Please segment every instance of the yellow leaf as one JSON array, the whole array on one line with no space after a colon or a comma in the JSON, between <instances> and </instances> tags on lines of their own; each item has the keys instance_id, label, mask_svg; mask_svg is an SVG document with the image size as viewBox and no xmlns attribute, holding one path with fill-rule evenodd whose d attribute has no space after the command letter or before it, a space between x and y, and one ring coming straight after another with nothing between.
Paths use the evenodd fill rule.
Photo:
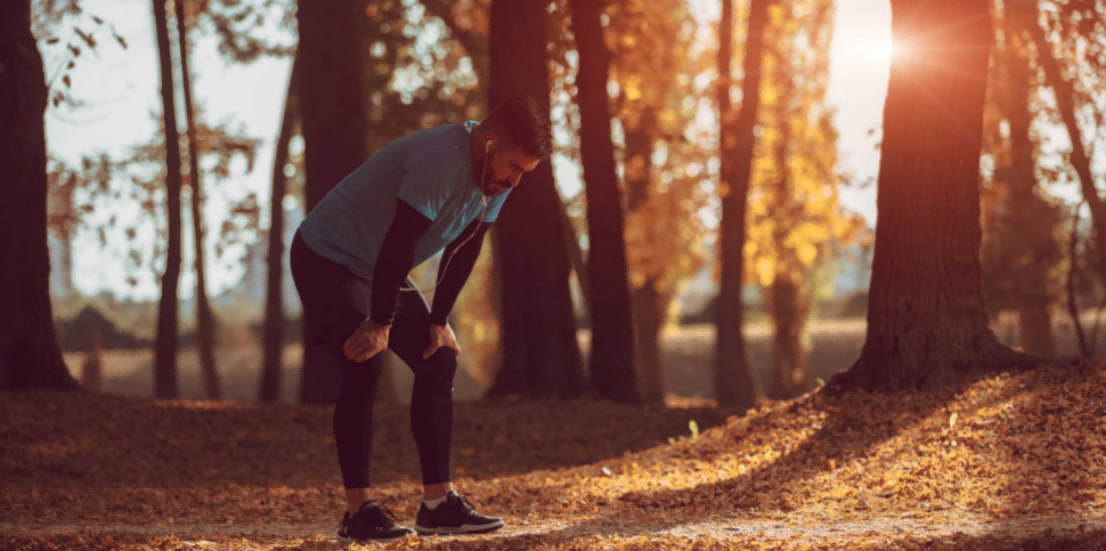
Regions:
<instances>
[{"instance_id":1,"label":"yellow leaf","mask_svg":"<svg viewBox=\"0 0 1106 551\"><path fill-rule=\"evenodd\" d=\"M950 417L949 423L949 427L951 428L955 425L958 418L958 413L954 412Z\"/></svg>"},{"instance_id":2,"label":"yellow leaf","mask_svg":"<svg viewBox=\"0 0 1106 551\"><path fill-rule=\"evenodd\" d=\"M798 246L796 253L800 261L804 266L808 266L812 265L817 256L817 247L809 243L803 243Z\"/></svg>"},{"instance_id":3,"label":"yellow leaf","mask_svg":"<svg viewBox=\"0 0 1106 551\"><path fill-rule=\"evenodd\" d=\"M848 496L849 492L849 488L837 488L831 492L831 497L838 500L843 499Z\"/></svg>"}]
</instances>

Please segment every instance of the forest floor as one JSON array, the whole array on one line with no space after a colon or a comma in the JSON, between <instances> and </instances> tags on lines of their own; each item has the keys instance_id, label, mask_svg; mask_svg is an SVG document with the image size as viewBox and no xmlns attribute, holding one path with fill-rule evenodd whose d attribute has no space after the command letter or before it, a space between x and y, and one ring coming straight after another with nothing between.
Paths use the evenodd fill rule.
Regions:
<instances>
[{"instance_id":1,"label":"forest floor","mask_svg":"<svg viewBox=\"0 0 1106 551\"><path fill-rule=\"evenodd\" d=\"M650 409L593 402L472 402L456 406L453 461L456 487L484 512L505 517L508 528L487 536L414 538L390 544L389 549L769 549L792 550L859 549L993 550L998 549L1106 549L1106 368L1100 362L979 378L936 393L830 395L817 391L789 401L771 403L747 414L685 403ZM287 549L326 550L364 547L337 543L335 536L344 501L331 434L331 407L251 404L36 391L0 393L0 549ZM380 404L377 409L372 475L377 497L410 526L420 498L419 474L406 405Z\"/></svg>"}]
</instances>

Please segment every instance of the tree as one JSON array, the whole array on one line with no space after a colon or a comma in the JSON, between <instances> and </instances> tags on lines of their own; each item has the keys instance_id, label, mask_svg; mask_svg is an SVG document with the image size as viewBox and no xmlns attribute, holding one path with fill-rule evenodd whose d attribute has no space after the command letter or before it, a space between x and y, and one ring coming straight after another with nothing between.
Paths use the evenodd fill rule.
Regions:
<instances>
[{"instance_id":1,"label":"tree","mask_svg":"<svg viewBox=\"0 0 1106 551\"><path fill-rule=\"evenodd\" d=\"M165 0L152 0L159 58L161 95L165 137L166 193L166 214L168 222L165 267L162 275L161 294L159 299L157 329L155 341L155 357L154 396L161 398L176 398L179 394L177 369L178 305L178 288L181 269L181 157L179 145L179 134L176 117L175 88Z\"/></svg>"},{"instance_id":2,"label":"tree","mask_svg":"<svg viewBox=\"0 0 1106 551\"><path fill-rule=\"evenodd\" d=\"M275 145L270 204L270 226L268 232L268 252L265 312L262 342L263 355L259 396L262 402L275 402L279 399L282 386L282 354L284 342L284 316L282 292L283 287L284 225L283 200L286 194L287 182L284 171L288 160L288 147L294 128L297 107L295 95L299 85L299 61L294 58L292 65L280 129Z\"/></svg>"},{"instance_id":3,"label":"tree","mask_svg":"<svg viewBox=\"0 0 1106 551\"><path fill-rule=\"evenodd\" d=\"M611 56L611 79L619 91L611 105L623 137L617 156L624 180L626 211L625 236L633 312L636 367L639 391L645 401L660 404L666 399L665 370L660 343L661 332L672 316L673 298L682 282L701 270L706 257L702 244L709 232L698 213L712 206L714 183L706 175L712 138L694 124L697 107L710 91L695 87L696 77L706 77L718 64L714 54L694 48L699 29L686 0L659 0L648 2L622 0L606 4L604 33Z\"/></svg>"},{"instance_id":4,"label":"tree","mask_svg":"<svg viewBox=\"0 0 1106 551\"><path fill-rule=\"evenodd\" d=\"M300 39L297 55L302 64L299 97L305 145L306 181L306 209L309 213L326 193L364 161L366 153L365 117L356 31L361 12L353 0L324 3L300 0L297 11ZM304 348L303 380L300 399L304 403L331 403L336 399L340 374L324 347L305 338ZM305 337L311 335L314 329L304 320Z\"/></svg>"},{"instance_id":5,"label":"tree","mask_svg":"<svg viewBox=\"0 0 1106 551\"><path fill-rule=\"evenodd\" d=\"M523 394L533 397L571 398L583 395L587 390L577 339L568 280L570 267L551 163L544 161L513 190L497 221L493 241L497 255L496 264L500 272L503 357L501 370L489 393L493 396ZM530 95L546 114L550 107L547 56L546 2L539 0L495 0L492 5L490 23L490 62L489 105L494 106L512 97Z\"/></svg>"},{"instance_id":6,"label":"tree","mask_svg":"<svg viewBox=\"0 0 1106 551\"><path fill-rule=\"evenodd\" d=\"M900 390L940 388L965 373L1030 366L1035 360L999 344L988 325L981 286L979 161L982 142L982 118L992 34L988 0L892 0L892 35L899 50L892 62L886 103L877 200L878 208L866 340L857 363L830 382L835 389Z\"/></svg>"},{"instance_id":7,"label":"tree","mask_svg":"<svg viewBox=\"0 0 1106 551\"><path fill-rule=\"evenodd\" d=\"M761 72L763 62L764 34L767 24L770 0L751 0L744 54L741 109L735 113L730 104L733 15L733 0L724 0L719 30L719 80L718 93L720 124L719 132L721 169L719 190L722 206L722 215L719 227L720 286L716 314L715 385L718 404L746 409L754 406L761 396L758 378L750 364L743 334L744 307L742 299L747 200L755 142L754 129L759 111Z\"/></svg>"},{"instance_id":8,"label":"tree","mask_svg":"<svg viewBox=\"0 0 1106 551\"><path fill-rule=\"evenodd\" d=\"M765 38L765 67L761 95L762 99L761 134L755 153L751 187L759 200L750 203L745 251L748 263L747 276L761 287L765 311L773 318L773 377L765 390L774 397L791 397L808 390L806 362L808 351L807 321L834 252L841 243L848 243L865 224L860 217L846 213L838 201L837 132L833 119L834 111L824 103L829 77L829 52L834 22L832 1L808 0L800 3L774 6L769 10L769 28Z\"/></svg>"},{"instance_id":9,"label":"tree","mask_svg":"<svg viewBox=\"0 0 1106 551\"><path fill-rule=\"evenodd\" d=\"M205 398L216 400L222 398L215 356L215 320L206 288L206 278L205 259L206 255L204 217L202 211L204 195L203 177L199 165L199 154L192 96L192 77L189 64L188 30L185 17L184 0L174 0L175 14L178 36L178 57L180 65L189 160L189 180L191 187L191 208L195 258L194 267L196 274L195 296L196 306L196 347L199 354L204 393Z\"/></svg>"},{"instance_id":10,"label":"tree","mask_svg":"<svg viewBox=\"0 0 1106 551\"><path fill-rule=\"evenodd\" d=\"M1090 132L1092 153L1095 139L1099 135L1104 113L1096 96L1106 78L1106 19L1094 1L1060 2L1054 16L1044 18L1049 32L1040 25L1036 3L1011 3L1006 11L1016 40L1024 37L1035 47L1037 64L1044 73L1044 84L1053 89L1059 117L1072 145L1068 161L1075 173L1083 199L1087 203L1097 243L1106 242L1106 202L1097 189L1091 163L1091 158L1083 139L1084 131L1080 126L1080 111L1090 111L1094 125ZM1072 63L1085 65L1072 69L1064 68L1054 52L1057 48ZM1106 285L1106 255L1097 255L1099 276ZM1048 38L1053 34L1060 36L1055 46ZM1069 80L1065 73L1079 75L1078 81Z\"/></svg>"},{"instance_id":11,"label":"tree","mask_svg":"<svg viewBox=\"0 0 1106 551\"><path fill-rule=\"evenodd\" d=\"M0 203L0 228L6 237L0 243L0 297L4 305L0 310L0 389L48 388L62 390L72 390L80 388L63 361L54 330L48 286L50 269L47 242L47 203L46 146L43 116L48 98L43 63L33 34L29 0L10 0L0 4L0 92L0 172L3 176L5 197Z\"/></svg>"},{"instance_id":12,"label":"tree","mask_svg":"<svg viewBox=\"0 0 1106 551\"><path fill-rule=\"evenodd\" d=\"M984 119L984 151L994 166L983 188L991 200L985 202L982 262L984 277L984 296L990 312L1010 309L1018 311L1020 345L1026 352L1042 356L1053 356L1057 350L1052 328L1051 309L1060 302L1062 294L1058 267L1062 257L1060 231L1063 219L1062 210L1050 203L1038 182L1037 158L1039 154L1032 125L1036 114L1032 106L1039 80L1030 64L1028 44L1008 16L996 18L995 48Z\"/></svg>"},{"instance_id":13,"label":"tree","mask_svg":"<svg viewBox=\"0 0 1106 551\"><path fill-rule=\"evenodd\" d=\"M572 27L579 53L579 65L577 102L580 110L580 147L586 196L589 245L587 267L590 290L588 297L592 332L589 353L589 367L592 383L602 398L623 402L639 401L634 368L634 339L624 236L624 219L619 181L615 168L614 148L611 138L611 119L607 88L609 74L610 54L605 43L600 19L602 4L589 0L572 0Z\"/></svg>"}]
</instances>

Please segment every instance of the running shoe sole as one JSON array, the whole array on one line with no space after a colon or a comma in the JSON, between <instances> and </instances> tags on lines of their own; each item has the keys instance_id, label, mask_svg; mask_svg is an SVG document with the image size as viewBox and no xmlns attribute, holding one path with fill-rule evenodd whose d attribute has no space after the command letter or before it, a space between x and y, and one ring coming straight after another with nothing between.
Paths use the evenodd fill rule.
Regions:
<instances>
[{"instance_id":1,"label":"running shoe sole","mask_svg":"<svg viewBox=\"0 0 1106 551\"><path fill-rule=\"evenodd\" d=\"M490 533L504 527L505 523L501 521L484 525L471 525L465 524L458 528L428 528L422 527L416 524L414 528L420 536L431 535L435 534L442 535L482 534Z\"/></svg>"},{"instance_id":2,"label":"running shoe sole","mask_svg":"<svg viewBox=\"0 0 1106 551\"><path fill-rule=\"evenodd\" d=\"M349 537L338 536L337 538L339 542L346 543L360 543L365 544L374 542L379 543L386 544L391 542L409 537L409 533L408 535L400 536L393 538L367 539L362 540Z\"/></svg>"}]
</instances>

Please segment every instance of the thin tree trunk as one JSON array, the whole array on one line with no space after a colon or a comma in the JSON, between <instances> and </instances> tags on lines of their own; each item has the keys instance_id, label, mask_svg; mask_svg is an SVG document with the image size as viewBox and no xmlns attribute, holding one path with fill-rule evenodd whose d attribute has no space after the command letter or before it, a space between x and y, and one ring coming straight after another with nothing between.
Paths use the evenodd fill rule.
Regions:
<instances>
[{"instance_id":1,"label":"thin tree trunk","mask_svg":"<svg viewBox=\"0 0 1106 551\"><path fill-rule=\"evenodd\" d=\"M103 391L103 370L101 338L101 333L99 327L93 330L93 340L92 345L86 352L81 365L81 386L92 393L99 393Z\"/></svg>"},{"instance_id":2,"label":"thin tree trunk","mask_svg":"<svg viewBox=\"0 0 1106 551\"><path fill-rule=\"evenodd\" d=\"M807 383L806 364L807 351L803 345L807 314L809 306L802 279L788 272L793 266L786 262L777 272L765 295L766 309L773 321L773 370L775 382L775 398L791 398L804 392ZM775 163L779 172L776 184L774 215L777 219L774 228L773 240L776 251L789 251L787 239L798 221L790 213L795 211L789 162L792 154L792 130L793 104L797 90L795 81L797 77L792 60L795 52L792 46L794 36L788 35L787 25L795 20L787 16L775 27L777 32L774 38L776 51L779 94L776 107L776 123L779 127L779 141L775 146Z\"/></svg>"},{"instance_id":3,"label":"thin tree trunk","mask_svg":"<svg viewBox=\"0 0 1106 551\"><path fill-rule=\"evenodd\" d=\"M635 345L635 360L639 389L645 402L663 404L666 396L665 376L660 347L660 334L665 318L667 303L658 291L658 280L654 274L646 274L642 285L632 289ZM638 212L648 201L652 190L652 157L656 120L653 108L646 105L635 121L626 116L622 119L625 147L624 160L626 187L627 209L643 227L647 246L653 243L654 226L651 220L640 220L645 214Z\"/></svg>"},{"instance_id":4,"label":"thin tree trunk","mask_svg":"<svg viewBox=\"0 0 1106 551\"><path fill-rule=\"evenodd\" d=\"M1059 256L1051 227L1051 206L1037 194L1036 153L1031 137L1030 88L1036 86L1024 43L1007 18L1005 44L996 60L1004 65L1006 82L1001 83L1003 90L998 96L1002 102L1001 108L1009 124L1011 165L1008 178L1010 193L1009 215L1014 218L1013 225L1020 230L1022 244L1030 261L1024 265L1024 280L1019 288L1019 328L1021 348L1027 353L1049 357L1057 352L1052 332L1050 307L1051 299L1048 289L1048 270Z\"/></svg>"},{"instance_id":5,"label":"thin tree trunk","mask_svg":"<svg viewBox=\"0 0 1106 551\"><path fill-rule=\"evenodd\" d=\"M635 377L633 321L627 273L622 200L614 158L607 87L610 58L604 39L600 18L603 4L589 0L573 0L571 4L572 28L580 54L577 101L580 111L580 147L586 196L589 244L588 271L591 286L594 292L590 293L591 339L589 354L589 369L592 383L602 398L623 403L639 403Z\"/></svg>"},{"instance_id":6,"label":"thin tree trunk","mask_svg":"<svg viewBox=\"0 0 1106 551\"><path fill-rule=\"evenodd\" d=\"M31 31L31 3L27 0L6 0L0 3L0 79L0 187L3 192L0 208L0 273L0 357L0 389L48 388L62 390L75 390L81 388L64 363L54 330L49 293L49 252L47 242L47 158L43 115L47 106L48 93L42 59Z\"/></svg>"},{"instance_id":7,"label":"thin tree trunk","mask_svg":"<svg viewBox=\"0 0 1106 551\"><path fill-rule=\"evenodd\" d=\"M884 130L877 200L880 215L877 221L866 340L857 363L830 383L837 389L857 388L892 391L941 388L965 373L997 368L1008 369L1033 365L1034 358L1018 354L999 343L988 325L981 286L979 161L982 142L982 119L991 42L991 23L988 0L892 0L892 36L909 44L909 54L893 59L884 114Z\"/></svg>"},{"instance_id":8,"label":"thin tree trunk","mask_svg":"<svg viewBox=\"0 0 1106 551\"><path fill-rule=\"evenodd\" d=\"M152 0L159 58L161 90L166 152L167 238L165 267L162 277L161 293L158 309L158 323L155 341L155 360L154 395L159 398L175 398L179 396L177 365L178 333L178 288L181 269L181 167L172 64L165 0Z\"/></svg>"},{"instance_id":9,"label":"thin tree trunk","mask_svg":"<svg viewBox=\"0 0 1106 551\"><path fill-rule=\"evenodd\" d=\"M586 310L591 303L591 289L590 280L587 271L587 264L576 232L566 206L562 199L560 203L561 217L564 228L565 243L569 254L572 268L576 275Z\"/></svg>"},{"instance_id":10,"label":"thin tree trunk","mask_svg":"<svg viewBox=\"0 0 1106 551\"><path fill-rule=\"evenodd\" d=\"M809 300L800 283L794 281L785 273L776 276L767 293L770 314L774 324L773 364L779 398L790 398L803 393L807 389L808 379L806 360L809 352L804 344Z\"/></svg>"},{"instance_id":11,"label":"thin tree trunk","mask_svg":"<svg viewBox=\"0 0 1106 551\"><path fill-rule=\"evenodd\" d=\"M363 15L353 0L338 0L327 2L299 0L297 12L300 39L297 55L302 66L298 97L305 141L306 184L305 209L310 212L326 193L364 161L366 154L365 110L362 91L360 50L357 38L358 21ZM340 372L325 347L304 338L303 373L300 397L302 403L328 404L335 402L340 379ZM305 318L304 326L305 336L314 334L314 329Z\"/></svg>"},{"instance_id":12,"label":"thin tree trunk","mask_svg":"<svg viewBox=\"0 0 1106 551\"><path fill-rule=\"evenodd\" d=\"M1072 145L1069 161L1077 174L1083 199L1088 203L1097 243L1106 243L1106 204L1098 193L1090 165L1090 159L1085 150L1075 114L1074 87L1062 74L1057 60L1037 19L1037 3L1020 5L1010 3L1007 16L1013 24L1013 30L1024 29L1036 48L1038 65L1043 69L1047 85L1053 88L1058 110ZM1095 255L1098 261L1098 275L1106 284L1106 254ZM1048 349L1040 330L1034 330L1031 334L1034 345L1043 347L1042 354ZM1031 310L1040 310L1036 306L1026 305ZM1035 315L1030 311L1027 316Z\"/></svg>"},{"instance_id":13,"label":"thin tree trunk","mask_svg":"<svg viewBox=\"0 0 1106 551\"><path fill-rule=\"evenodd\" d=\"M488 395L524 394L533 397L571 398L585 394L588 389L577 341L569 283L570 266L551 163L544 161L513 190L496 223L498 230L494 240L500 277L503 365ZM492 5L490 37L491 43L489 103L492 108L512 97L529 94L547 114L550 105L547 63L547 24L546 3L541 0L495 0Z\"/></svg>"},{"instance_id":14,"label":"thin tree trunk","mask_svg":"<svg viewBox=\"0 0 1106 551\"><path fill-rule=\"evenodd\" d=\"M750 363L743 333L744 316L742 295L744 267L744 252L747 197L755 141L754 130L757 120L764 46L764 34L767 23L770 0L751 0L745 51L741 109L735 115L729 101L733 19L733 0L723 0L722 15L720 23L719 79L720 145L720 188L722 217L719 228L719 254L721 265L721 279L715 320L716 330L715 385L718 404L743 409L754 407L762 395L759 378Z\"/></svg>"},{"instance_id":15,"label":"thin tree trunk","mask_svg":"<svg viewBox=\"0 0 1106 551\"><path fill-rule=\"evenodd\" d=\"M299 69L299 58L293 58L280 129L275 145L270 206L270 225L268 233L267 271L265 317L262 340L262 350L263 354L259 395L260 401L272 403L279 401L282 385L282 354L284 343L283 273L284 269L284 215L283 200L287 191L287 181L284 170L288 160L288 149L293 130L296 113L296 94Z\"/></svg>"},{"instance_id":16,"label":"thin tree trunk","mask_svg":"<svg viewBox=\"0 0 1106 551\"><path fill-rule=\"evenodd\" d=\"M177 25L184 105L188 143L189 163L190 168L189 179L191 186L191 208L195 258L194 267L196 274L195 300L196 316L196 346L200 362L204 396L208 399L216 400L221 399L221 390L215 356L215 321L206 288L204 220L202 211L203 201L203 176L199 169L198 146L196 138L188 44L184 5L184 0L174 0L175 16Z\"/></svg>"}]
</instances>

